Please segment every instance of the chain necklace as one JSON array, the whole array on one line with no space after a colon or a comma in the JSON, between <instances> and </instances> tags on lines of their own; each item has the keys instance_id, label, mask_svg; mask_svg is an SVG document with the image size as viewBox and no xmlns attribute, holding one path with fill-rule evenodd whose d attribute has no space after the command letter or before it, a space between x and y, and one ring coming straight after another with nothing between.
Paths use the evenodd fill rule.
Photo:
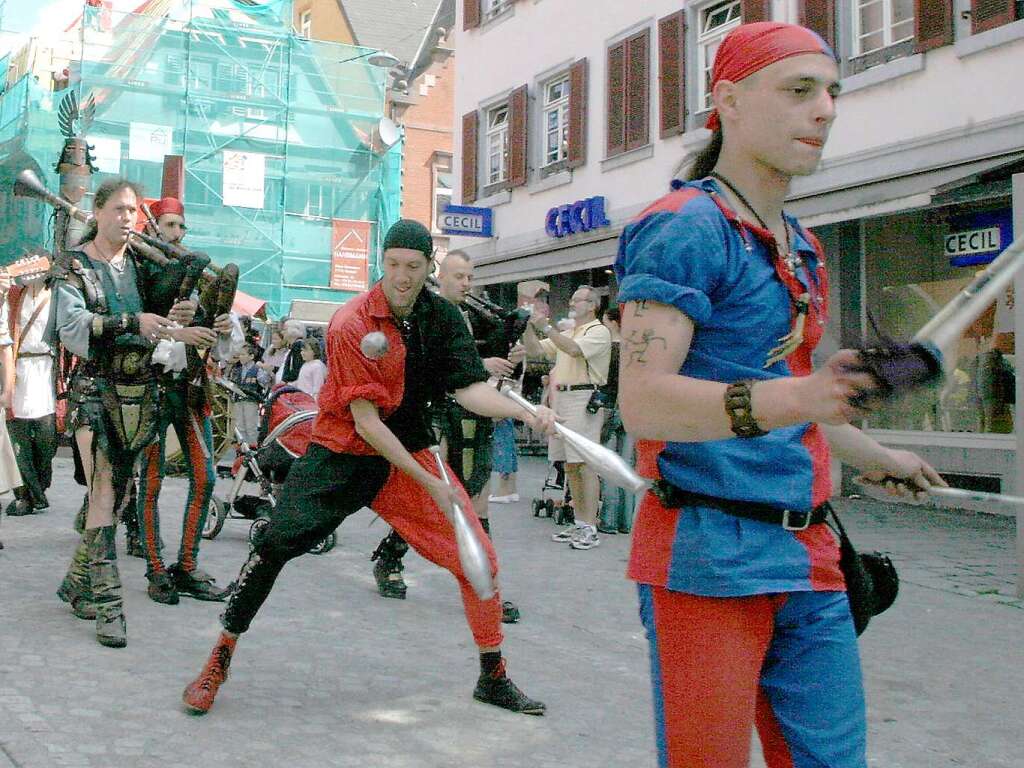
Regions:
<instances>
[{"instance_id":1,"label":"chain necklace","mask_svg":"<svg viewBox=\"0 0 1024 768\"><path fill-rule=\"evenodd\" d=\"M752 213L760 227L768 232L772 231L767 223L734 184L717 172L713 171L708 175L721 183ZM784 253L780 254L786 265L787 269L791 275L795 276L797 268L801 265L802 261L798 255L793 251L792 243L793 239L789 224L783 214L782 221L786 237Z\"/></svg>"},{"instance_id":2,"label":"chain necklace","mask_svg":"<svg viewBox=\"0 0 1024 768\"><path fill-rule=\"evenodd\" d=\"M126 254L122 251L121 257L117 264L114 263L114 257L106 255L99 246L97 240L93 239L93 244L97 253L101 258L100 260L104 263L111 269L119 273L123 273L126 264L127 258Z\"/></svg>"}]
</instances>

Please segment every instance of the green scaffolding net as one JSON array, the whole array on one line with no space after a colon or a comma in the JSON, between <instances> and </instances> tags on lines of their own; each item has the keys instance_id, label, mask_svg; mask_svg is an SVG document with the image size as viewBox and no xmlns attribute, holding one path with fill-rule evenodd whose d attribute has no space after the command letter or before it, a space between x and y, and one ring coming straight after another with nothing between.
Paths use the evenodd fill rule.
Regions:
<instances>
[{"instance_id":1,"label":"green scaffolding net","mask_svg":"<svg viewBox=\"0 0 1024 768\"><path fill-rule=\"evenodd\" d=\"M10 179L23 168L32 167L54 192L58 185L54 165L63 144L56 113L67 90L75 92L81 105L95 99L95 117L85 131L94 160L93 188L109 175L122 175L142 185L148 197L159 197L165 155L183 157L188 247L208 253L216 264L238 263L241 275L240 289L266 302L271 317L285 314L294 300L341 302L379 275L379 244L386 229L398 218L403 138L382 129L386 70L372 63L373 50L304 39L290 32L290 2L275 0L245 10L248 0L150 0L130 15L89 8L66 35L68 81L51 90L29 71L12 83L0 102L0 200L7 217L0 229L0 256L7 262L46 241L48 212L35 202L10 197Z\"/></svg>"}]
</instances>

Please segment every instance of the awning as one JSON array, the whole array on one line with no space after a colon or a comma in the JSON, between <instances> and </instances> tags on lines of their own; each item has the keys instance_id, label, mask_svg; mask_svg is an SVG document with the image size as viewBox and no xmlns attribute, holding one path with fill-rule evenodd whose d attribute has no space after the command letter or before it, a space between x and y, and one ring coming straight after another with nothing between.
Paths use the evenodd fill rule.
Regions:
<instances>
[{"instance_id":1,"label":"awning","mask_svg":"<svg viewBox=\"0 0 1024 768\"><path fill-rule=\"evenodd\" d=\"M232 307L232 311L241 316L259 317L266 320L266 301L237 290Z\"/></svg>"},{"instance_id":2,"label":"awning","mask_svg":"<svg viewBox=\"0 0 1024 768\"><path fill-rule=\"evenodd\" d=\"M935 195L974 182L977 176L1022 161L1024 153L1017 153L885 180L789 200L786 204L786 211L799 217L803 225L811 227L928 206Z\"/></svg>"},{"instance_id":3,"label":"awning","mask_svg":"<svg viewBox=\"0 0 1024 768\"><path fill-rule=\"evenodd\" d=\"M310 300L292 300L288 315L289 319L299 320L308 325L326 326L334 314L342 305L341 303Z\"/></svg>"},{"instance_id":4,"label":"awning","mask_svg":"<svg viewBox=\"0 0 1024 768\"><path fill-rule=\"evenodd\" d=\"M545 278L561 273L608 266L613 263L616 255L618 231L614 231L614 236L600 240L567 247L558 247L562 242L551 237L550 249L487 263L474 263L474 284L481 285L522 281L537 278Z\"/></svg>"}]
</instances>

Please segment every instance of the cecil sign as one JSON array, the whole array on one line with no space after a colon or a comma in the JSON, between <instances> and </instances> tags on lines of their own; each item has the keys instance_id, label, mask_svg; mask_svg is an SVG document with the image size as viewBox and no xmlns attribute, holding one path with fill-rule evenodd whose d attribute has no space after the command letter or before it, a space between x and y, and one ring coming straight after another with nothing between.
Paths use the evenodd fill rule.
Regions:
<instances>
[{"instance_id":1,"label":"cecil sign","mask_svg":"<svg viewBox=\"0 0 1024 768\"><path fill-rule=\"evenodd\" d=\"M1013 239L1012 217L1009 208L992 211L985 211L958 217L950 222L950 230L943 237L944 253L952 266L964 267L990 263Z\"/></svg>"},{"instance_id":2,"label":"cecil sign","mask_svg":"<svg viewBox=\"0 0 1024 768\"><path fill-rule=\"evenodd\" d=\"M560 238L572 234L591 231L600 227L610 226L611 222L607 218L605 212L605 198L600 195L550 209L547 214L545 226L545 230L549 236Z\"/></svg>"}]
</instances>

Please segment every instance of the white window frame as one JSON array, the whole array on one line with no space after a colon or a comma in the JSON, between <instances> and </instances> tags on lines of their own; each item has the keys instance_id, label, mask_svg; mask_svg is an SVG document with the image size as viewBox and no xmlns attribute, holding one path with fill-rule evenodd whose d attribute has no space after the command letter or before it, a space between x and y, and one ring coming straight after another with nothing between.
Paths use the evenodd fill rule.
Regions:
<instances>
[{"instance_id":1,"label":"white window frame","mask_svg":"<svg viewBox=\"0 0 1024 768\"><path fill-rule=\"evenodd\" d=\"M438 217L441 211L438 201L439 197L447 197L450 205L452 200L453 190L450 186L446 189L438 186L438 175L446 172L451 178L454 172L453 155L445 152L436 152L431 163L432 188L431 204L432 208L431 229L434 234L442 234L437 225ZM444 164L447 168L441 168Z\"/></svg>"},{"instance_id":2,"label":"white window frame","mask_svg":"<svg viewBox=\"0 0 1024 768\"><path fill-rule=\"evenodd\" d=\"M853 57L865 55L878 51L914 38L914 16L900 22L902 24L909 22L909 34L898 39L893 39L893 6L894 0L853 0L851 4L852 18L852 39ZM881 46L864 51L862 47L861 10L863 6L881 4L883 24L882 29L883 41Z\"/></svg>"},{"instance_id":3,"label":"white window frame","mask_svg":"<svg viewBox=\"0 0 1024 768\"><path fill-rule=\"evenodd\" d=\"M569 72L563 72L549 79L543 83L543 102L541 120L542 141L541 145L542 155L541 167L547 167L568 159L568 136L569 126L571 85ZM555 112L555 121L554 134L561 136L554 158L551 155L549 141L552 131L549 127L549 116ZM563 82L565 86L563 95L555 101L549 101L549 88Z\"/></svg>"},{"instance_id":4,"label":"white window frame","mask_svg":"<svg viewBox=\"0 0 1024 768\"><path fill-rule=\"evenodd\" d=\"M300 14L300 25L299 36L306 39L311 39L312 17L312 9L307 9Z\"/></svg>"},{"instance_id":5,"label":"white window frame","mask_svg":"<svg viewBox=\"0 0 1024 768\"><path fill-rule=\"evenodd\" d=\"M481 8L481 19L484 23L500 15L511 6L513 0L480 0Z\"/></svg>"},{"instance_id":6,"label":"white window frame","mask_svg":"<svg viewBox=\"0 0 1024 768\"><path fill-rule=\"evenodd\" d=\"M800 24L799 15L799 0L772 0L772 20L783 23Z\"/></svg>"},{"instance_id":7,"label":"white window frame","mask_svg":"<svg viewBox=\"0 0 1024 768\"><path fill-rule=\"evenodd\" d=\"M697 33L698 82L698 113L710 110L713 106L710 92L708 88L713 61L708 62L708 48L713 44L719 44L730 31L742 23L741 0L724 0L719 2L709 3L695 10L698 18ZM728 17L732 19L710 30L704 29L713 12L723 9L729 5Z\"/></svg>"},{"instance_id":8,"label":"white window frame","mask_svg":"<svg viewBox=\"0 0 1024 768\"><path fill-rule=\"evenodd\" d=\"M484 176L484 187L488 187L505 182L508 176L510 104L506 101L487 108L484 112L484 147L485 151ZM492 115L502 110L504 111L504 122L496 127L492 127ZM500 162L496 173L493 164L496 145L501 146L499 154Z\"/></svg>"}]
</instances>

